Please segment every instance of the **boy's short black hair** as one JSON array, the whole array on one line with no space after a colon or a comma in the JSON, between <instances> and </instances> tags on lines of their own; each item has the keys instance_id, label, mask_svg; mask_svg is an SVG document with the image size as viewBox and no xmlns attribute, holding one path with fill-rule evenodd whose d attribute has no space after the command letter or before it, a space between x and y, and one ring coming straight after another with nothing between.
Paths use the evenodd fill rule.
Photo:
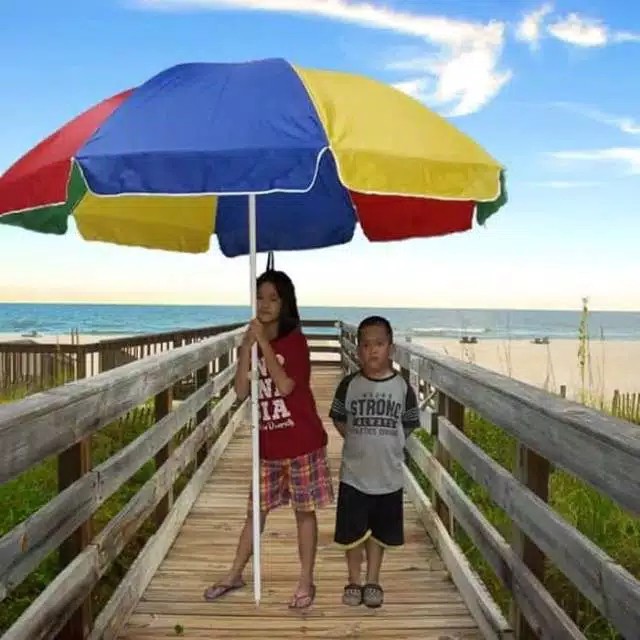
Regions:
<instances>
[{"instance_id":1,"label":"boy's short black hair","mask_svg":"<svg viewBox=\"0 0 640 640\"><path fill-rule=\"evenodd\" d=\"M357 338L359 343L362 335L362 331L368 327L375 326L380 326L384 328L388 336L390 344L393 344L393 330L389 321L384 317L376 315L372 315L362 320L359 325L357 331Z\"/></svg>"}]
</instances>

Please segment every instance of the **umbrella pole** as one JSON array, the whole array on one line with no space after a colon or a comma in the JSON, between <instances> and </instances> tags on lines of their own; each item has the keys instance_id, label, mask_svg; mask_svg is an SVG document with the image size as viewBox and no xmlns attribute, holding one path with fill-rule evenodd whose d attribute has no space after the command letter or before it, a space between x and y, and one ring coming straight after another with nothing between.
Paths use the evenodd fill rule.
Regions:
<instances>
[{"instance_id":1,"label":"umbrella pole","mask_svg":"<svg viewBox=\"0 0 640 640\"><path fill-rule=\"evenodd\" d=\"M252 436L252 503L253 511L252 515L253 531L253 559L254 597L256 605L259 605L261 597L261 584L260 523L260 467L259 444L258 367L258 353L257 344L254 343L251 352L251 414ZM252 193L249 197L249 238L251 307L253 319L257 314L257 260L256 195Z\"/></svg>"}]
</instances>

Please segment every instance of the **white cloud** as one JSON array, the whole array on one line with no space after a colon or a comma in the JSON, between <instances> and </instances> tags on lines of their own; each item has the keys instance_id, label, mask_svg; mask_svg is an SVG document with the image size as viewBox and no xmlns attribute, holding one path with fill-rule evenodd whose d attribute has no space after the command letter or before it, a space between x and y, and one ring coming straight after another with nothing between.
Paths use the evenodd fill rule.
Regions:
<instances>
[{"instance_id":1,"label":"white cloud","mask_svg":"<svg viewBox=\"0 0 640 640\"><path fill-rule=\"evenodd\" d=\"M621 133L632 135L640 135L640 122L630 117L608 114L591 107L579 104L563 102L555 102L554 105L585 117L600 123L617 128Z\"/></svg>"},{"instance_id":2,"label":"white cloud","mask_svg":"<svg viewBox=\"0 0 640 640\"><path fill-rule=\"evenodd\" d=\"M604 162L622 164L627 168L629 173L635 175L640 175L640 147L610 147L612 148L585 150L568 150L551 152L548 154L556 160L567 161Z\"/></svg>"},{"instance_id":3,"label":"white cloud","mask_svg":"<svg viewBox=\"0 0 640 640\"><path fill-rule=\"evenodd\" d=\"M505 25L501 22L480 23L445 17L399 11L371 2L344 0L137 0L137 5L144 8L181 10L196 9L228 9L291 13L320 17L419 38L424 41L426 55L412 60L405 60L405 70L412 69L413 75L397 83L397 87L426 102L449 108L450 115L466 115L477 111L494 98L511 77L511 71L498 69L505 38ZM391 68L399 69L402 65L392 64Z\"/></svg>"},{"instance_id":4,"label":"white cloud","mask_svg":"<svg viewBox=\"0 0 640 640\"><path fill-rule=\"evenodd\" d=\"M516 39L530 44L533 49L537 48L542 35L542 30L544 19L552 12L553 8L551 4L545 3L539 8L524 15L521 21L517 26L516 31Z\"/></svg>"},{"instance_id":5,"label":"white cloud","mask_svg":"<svg viewBox=\"0 0 640 640\"><path fill-rule=\"evenodd\" d=\"M601 20L584 16L577 13L570 13L565 17L557 20L548 25L547 30L553 37L566 43L585 48L602 47L612 43L640 42L640 34L631 32L613 30Z\"/></svg>"},{"instance_id":6,"label":"white cloud","mask_svg":"<svg viewBox=\"0 0 640 640\"><path fill-rule=\"evenodd\" d=\"M599 182L591 181L563 181L554 180L550 181L533 182L529 184L533 186L556 189L562 189L583 188L596 186L602 183Z\"/></svg>"},{"instance_id":7,"label":"white cloud","mask_svg":"<svg viewBox=\"0 0 640 640\"><path fill-rule=\"evenodd\" d=\"M636 33L630 32L623 31L619 32L615 32L611 38L616 42L622 43L629 42L640 42L640 33Z\"/></svg>"}]
</instances>

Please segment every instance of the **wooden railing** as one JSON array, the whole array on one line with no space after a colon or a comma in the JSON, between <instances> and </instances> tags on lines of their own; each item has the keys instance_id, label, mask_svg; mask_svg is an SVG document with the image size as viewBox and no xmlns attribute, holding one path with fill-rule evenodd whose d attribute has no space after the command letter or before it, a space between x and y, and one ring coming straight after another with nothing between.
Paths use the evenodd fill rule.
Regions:
<instances>
[{"instance_id":1,"label":"wooden railing","mask_svg":"<svg viewBox=\"0 0 640 640\"><path fill-rule=\"evenodd\" d=\"M114 638L164 556L200 490L244 416L246 402L239 406L231 387L242 328L233 329L155 354L147 353L130 363L0 407L0 485L11 481L48 458L57 457L59 494L0 538L0 601L5 600L57 548L62 569L7 631L2 640L46 638ZM548 503L550 472L557 467L580 478L636 516L640 513L640 430L633 425L505 377L409 343L399 343L395 351L395 365L419 392L425 431L431 434L433 447L414 435L407 442L406 487L451 574L486 638L585 638L579 628L545 588L545 564L554 563L626 640L640 638L640 582L558 514ZM355 327L330 321L305 322L314 361L357 368ZM144 403L152 404L153 424L111 456L92 466L91 438ZM140 529L150 519L156 528L100 613L91 612L91 592ZM500 465L465 434L465 415L475 412L519 442L511 470ZM510 615L499 608L455 540L457 531L464 531L513 598ZM511 538L507 540L454 479L454 460L513 522ZM156 471L101 530L92 534L93 516L138 470L151 461ZM195 383L182 402L173 399L173 391L188 377Z\"/></svg>"},{"instance_id":2,"label":"wooden railing","mask_svg":"<svg viewBox=\"0 0 640 640\"><path fill-rule=\"evenodd\" d=\"M122 365L200 341L240 327L241 322L193 329L123 337L82 344L47 344L32 342L26 339L0 343L0 393L9 398L44 390L68 382L90 377ZM335 329L338 323L321 320L309 320L304 323L307 329L319 328L325 330ZM177 398L193 387L194 379L187 378L173 392ZM314 353L337 353L337 344L314 345ZM311 341L336 339L335 335L323 333L309 333L308 337Z\"/></svg>"},{"instance_id":3,"label":"wooden railing","mask_svg":"<svg viewBox=\"0 0 640 640\"><path fill-rule=\"evenodd\" d=\"M425 476L432 490L429 498L415 475L406 468L407 490L417 505L425 525L486 638L529 637L565 639L586 637L544 587L545 561L554 563L626 640L640 639L640 582L558 514L548 504L550 470L553 465L575 475L638 517L640 513L640 430L636 426L498 374L409 343L399 343L395 349L395 365L420 394L424 429L434 437L433 451L414 434L407 442L408 463ZM465 434L465 410L472 411L518 440L512 472L496 462ZM456 527L461 527L511 595L512 606L509 623L471 567L454 539ZM512 540L508 543L456 482L450 468L454 459L512 521ZM357 367L355 326L343 325L341 334L342 364L349 372Z\"/></svg>"},{"instance_id":4,"label":"wooden railing","mask_svg":"<svg viewBox=\"0 0 640 640\"><path fill-rule=\"evenodd\" d=\"M8 342L0 343L0 391L6 395L44 390L60 384L93 376L116 367L182 346L188 345L240 327L240 323L153 334L138 335L104 340L83 344L43 344L24 339Z\"/></svg>"},{"instance_id":5,"label":"wooden railing","mask_svg":"<svg viewBox=\"0 0 640 640\"><path fill-rule=\"evenodd\" d=\"M3 635L3 640L114 638L167 552L202 487L245 415L246 402L238 405L232 383L237 365L237 350L245 328L233 328L173 349L146 356L89 378L85 378L0 406L0 486L11 481L49 458L57 456L59 494L0 538L0 601L5 600L53 552L59 549L60 572ZM119 419L149 401L153 404L153 425L95 467L91 463L92 438ZM155 520L155 530L97 617L91 613L91 592L148 518ZM146 464L154 463L156 471L105 526L93 536L92 519L97 510ZM307 334L315 362L339 364L338 322L308 321L304 327L323 328L326 332ZM180 402L173 399L173 390L185 377L195 379L195 389ZM173 492L179 481L189 480L177 497Z\"/></svg>"}]
</instances>

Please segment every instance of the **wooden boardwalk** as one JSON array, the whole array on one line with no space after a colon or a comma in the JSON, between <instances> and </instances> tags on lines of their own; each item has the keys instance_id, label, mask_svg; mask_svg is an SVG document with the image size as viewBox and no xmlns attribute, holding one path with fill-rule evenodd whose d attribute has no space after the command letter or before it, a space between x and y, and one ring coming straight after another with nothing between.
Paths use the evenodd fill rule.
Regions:
<instances>
[{"instance_id":1,"label":"wooden boardwalk","mask_svg":"<svg viewBox=\"0 0 640 640\"><path fill-rule=\"evenodd\" d=\"M317 595L314 606L305 612L289 612L287 605L297 578L298 566L294 517L288 508L280 509L271 514L263 537L262 554L263 576L263 599L258 609L253 602L250 563L245 575L248 587L214 603L204 602L202 595L205 587L225 572L232 558L245 511L250 477L250 432L242 427L233 440L197 500L180 533L127 623L120 637L127 640L149 640L155 638L371 638L439 640L476 640L482 637L428 537L412 505L406 501L405 524L406 544L403 549L388 553L385 559L382 576L386 602L380 610L345 607L340 602L346 576L343 554L332 543L334 511L328 508L319 514L320 530L316 575ZM318 369L314 371L313 382L320 415L326 418L339 373L337 369ZM341 442L339 437L326 420L330 438L329 448L333 474L337 478Z\"/></svg>"}]
</instances>

